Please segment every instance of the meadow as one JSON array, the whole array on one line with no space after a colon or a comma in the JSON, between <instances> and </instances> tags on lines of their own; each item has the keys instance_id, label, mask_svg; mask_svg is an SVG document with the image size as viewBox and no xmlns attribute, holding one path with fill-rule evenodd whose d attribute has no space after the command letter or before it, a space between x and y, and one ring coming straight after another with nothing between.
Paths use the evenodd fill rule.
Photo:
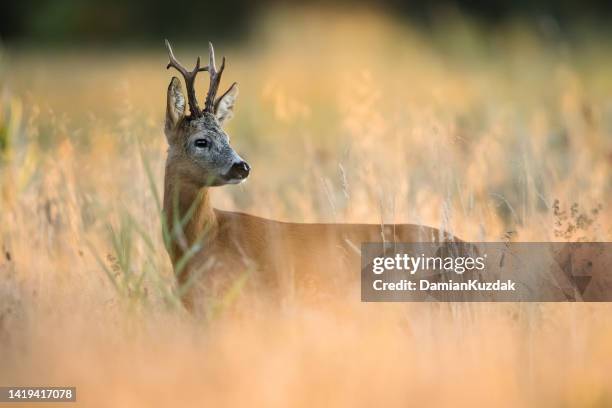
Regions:
<instances>
[{"instance_id":1,"label":"meadow","mask_svg":"<svg viewBox=\"0 0 612 408\"><path fill-rule=\"evenodd\" d=\"M238 317L223 312L234 301L231 295L219 300L216 314L205 319L193 318L182 308L161 233L160 210L166 143L163 133L166 87L173 74L165 69L167 58L161 37L157 49L105 48L53 49L8 46L0 55L0 385L76 385L78 405L90 407L155 406L447 406L609 406L612 402L612 307L608 304L373 304L356 302L328 309L296 307L256 309ZM266 14L244 43L216 43L217 54L228 57L222 88L237 80L241 86L234 119L227 126L234 147L254 168L247 183L214 190L215 207L295 222L410 222L439 227L471 241L612 241L612 73L612 44L606 34L584 30L574 42L564 41L551 26L546 30L519 22L490 31L462 18L447 18L426 32L382 14L357 10L350 13L282 10ZM173 43L178 57L187 64L206 52L206 38L199 44ZM203 96L205 81L197 87Z\"/></svg>"}]
</instances>

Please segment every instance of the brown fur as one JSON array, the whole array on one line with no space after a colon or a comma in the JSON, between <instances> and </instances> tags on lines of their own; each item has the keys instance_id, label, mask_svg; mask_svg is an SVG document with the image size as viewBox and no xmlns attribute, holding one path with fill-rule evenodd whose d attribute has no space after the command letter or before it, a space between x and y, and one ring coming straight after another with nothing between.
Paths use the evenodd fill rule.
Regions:
<instances>
[{"instance_id":1,"label":"brown fur","mask_svg":"<svg viewBox=\"0 0 612 408\"><path fill-rule=\"evenodd\" d=\"M201 243L202 247L190 260L186 268L179 276L179 284L185 284L196 276L198 283L184 295L184 303L191 308L199 301L193 297L221 297L243 273L249 274L249 288L257 290L259 295L267 294L278 300L293 296L306 301L318 300L337 295L339 291L355 285L359 280L361 242L405 242L440 241L451 239L450 235L433 228L409 224L384 225L368 224L314 224L279 222L242 213L224 211L212 208L209 195L211 189L185 185L177 191L172 183L166 182L164 206L171 230L183 232L174 240L171 251L174 264L196 243ZM177 228L172 201L174 196L178 196L178 208L181 214L186 214L195 202L193 215L182 228ZM167 167L166 180L173 180L172 167Z\"/></svg>"}]
</instances>

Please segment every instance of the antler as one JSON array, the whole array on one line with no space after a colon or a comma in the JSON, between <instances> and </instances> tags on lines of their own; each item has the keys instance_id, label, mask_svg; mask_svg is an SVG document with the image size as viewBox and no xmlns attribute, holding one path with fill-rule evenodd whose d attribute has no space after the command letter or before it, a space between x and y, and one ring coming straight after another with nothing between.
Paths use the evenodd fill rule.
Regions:
<instances>
[{"instance_id":1,"label":"antler","mask_svg":"<svg viewBox=\"0 0 612 408\"><path fill-rule=\"evenodd\" d=\"M201 116L202 112L199 107L196 96L194 83L197 73L203 71L208 71L210 67L200 67L200 57L197 58L196 66L192 71L188 71L175 57L171 46L168 40L166 38L165 43L169 57L169 63L166 65L168 70L171 66L181 73L185 81L190 109L191 115L197 117ZM213 81L213 75L211 72L211 88ZM208 107L208 100L207 98L206 106ZM212 45L210 45L211 49L212 51ZM212 68L215 72L216 69ZM208 112L208 109L204 110ZM223 70L222 66L221 72ZM214 53L213 58L214 60ZM210 96L210 89L209 94Z\"/></svg>"},{"instance_id":2,"label":"antler","mask_svg":"<svg viewBox=\"0 0 612 408\"><path fill-rule=\"evenodd\" d=\"M214 113L215 98L218 90L222 74L224 70L225 66L225 57L222 58L222 63L218 72L216 68L214 49L211 42L209 42L209 61L208 70L210 77L210 84L205 103L205 107L204 111L207 112Z\"/></svg>"}]
</instances>

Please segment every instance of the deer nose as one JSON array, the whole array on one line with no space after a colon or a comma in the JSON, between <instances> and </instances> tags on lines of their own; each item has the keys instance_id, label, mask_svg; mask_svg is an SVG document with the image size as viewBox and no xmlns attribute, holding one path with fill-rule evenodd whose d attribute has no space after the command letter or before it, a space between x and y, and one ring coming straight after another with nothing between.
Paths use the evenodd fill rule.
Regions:
<instances>
[{"instance_id":1,"label":"deer nose","mask_svg":"<svg viewBox=\"0 0 612 408\"><path fill-rule=\"evenodd\" d=\"M247 162L243 161L241 161L233 164L230 171L230 174L232 178L240 179L244 179L248 177L251 168L250 167Z\"/></svg>"}]
</instances>

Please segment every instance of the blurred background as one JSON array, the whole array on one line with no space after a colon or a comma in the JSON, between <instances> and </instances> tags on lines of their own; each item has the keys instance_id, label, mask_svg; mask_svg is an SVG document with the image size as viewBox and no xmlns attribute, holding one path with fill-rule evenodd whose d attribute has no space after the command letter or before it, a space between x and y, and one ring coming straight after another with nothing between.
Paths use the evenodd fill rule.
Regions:
<instances>
[{"instance_id":1,"label":"blurred background","mask_svg":"<svg viewBox=\"0 0 612 408\"><path fill-rule=\"evenodd\" d=\"M163 132L167 85L175 72L168 71L163 38L170 38L179 61L189 67L213 40L217 54L228 57L221 89L238 80L240 88L235 117L226 125L234 147L254 168L247 183L214 189L214 206L294 222L410 222L439 227L471 241L611 241L612 229L612 2L595 0L413 1L218 1L25 0L0 2L0 384L77 386L81 406L219 406L611 406L612 312L611 304L365 304L354 298L337 308L277 307L249 310L241 317L223 313L233 305L225 296L211 306L209 319L199 320L184 313L162 239L160 209L167 144ZM202 74L196 88L202 100L208 80Z\"/></svg>"},{"instance_id":2,"label":"blurred background","mask_svg":"<svg viewBox=\"0 0 612 408\"><path fill-rule=\"evenodd\" d=\"M299 0L272 0L260 1L236 0L215 2L182 0L171 2L161 0L128 2L115 0L103 2L94 0L27 0L19 2L3 2L0 11L0 37L7 42L28 42L59 43L70 46L91 42L116 45L115 42L138 44L145 42L158 42L159 37L171 37L177 40L199 41L202 37L216 41L224 38L243 39L250 33L259 16L272 8L282 7L289 9L306 5L321 7L330 7L326 1L310 2ZM541 27L548 34L567 34L580 25L607 27L612 13L612 6L609 1L601 0L499 0L493 1L451 0L418 1L384 0L347 0L332 3L338 9L368 8L382 10L408 23L427 29L437 24L441 18L450 13L463 16L492 27L517 19L526 20Z\"/></svg>"}]
</instances>

